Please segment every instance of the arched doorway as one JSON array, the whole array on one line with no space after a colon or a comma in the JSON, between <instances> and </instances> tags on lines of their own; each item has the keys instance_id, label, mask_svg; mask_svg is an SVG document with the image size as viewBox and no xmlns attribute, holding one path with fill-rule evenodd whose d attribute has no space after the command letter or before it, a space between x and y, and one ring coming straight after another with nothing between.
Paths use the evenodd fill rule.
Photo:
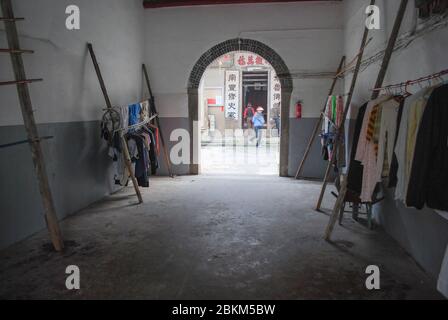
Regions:
<instances>
[{"instance_id":1,"label":"arched doorway","mask_svg":"<svg viewBox=\"0 0 448 320\"><path fill-rule=\"evenodd\" d=\"M289 118L290 102L293 85L291 76L288 68L283 60L273 49L262 43L256 40L235 38L221 43L213 47L203 54L196 63L190 75L188 84L189 133L191 137L199 137L198 133L199 129L194 126L198 126L199 112L198 104L199 102L199 88L202 77L208 66L221 56L227 53L235 51L246 51L258 54L271 64L280 79L281 85L281 127L280 158L279 175L283 177L288 176L289 151ZM192 138L190 142L190 174L195 175L199 174L199 150L198 146L199 142Z\"/></svg>"}]
</instances>

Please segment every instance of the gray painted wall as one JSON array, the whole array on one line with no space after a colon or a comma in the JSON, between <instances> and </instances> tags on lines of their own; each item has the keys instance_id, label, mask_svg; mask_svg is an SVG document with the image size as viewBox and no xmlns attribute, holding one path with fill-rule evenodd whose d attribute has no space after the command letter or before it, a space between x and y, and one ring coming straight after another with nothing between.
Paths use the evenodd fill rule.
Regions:
<instances>
[{"instance_id":1,"label":"gray painted wall","mask_svg":"<svg viewBox=\"0 0 448 320\"><path fill-rule=\"evenodd\" d=\"M290 118L290 137L289 168L288 172L290 176L295 176L299 165L303 157L308 141L319 118L310 118L296 119ZM324 161L321 154L321 147L320 138L317 137L313 145L313 147L305 164L304 170L302 175L306 178L323 179L328 162Z\"/></svg>"},{"instance_id":2,"label":"gray painted wall","mask_svg":"<svg viewBox=\"0 0 448 320\"><path fill-rule=\"evenodd\" d=\"M43 136L55 136L50 140L46 140L42 143L46 161L48 175L58 217L62 218L100 199L114 190L111 162L107 155L107 148L99 136L99 121L87 121L85 122L74 122L43 124L38 126L39 133ZM4 247L33 233L45 227L44 216L42 205L29 147L26 143L13 147L0 149L0 192L1 196L0 207L0 247ZM26 135L24 126L1 126L0 131L0 144L23 140Z\"/></svg>"},{"instance_id":3,"label":"gray painted wall","mask_svg":"<svg viewBox=\"0 0 448 320\"><path fill-rule=\"evenodd\" d=\"M99 124L105 103L86 47L86 42L93 42L113 106L140 101L142 97L142 81L141 64L143 60L143 11L141 0L43 0L37 1L13 0L15 16L27 18L24 22L17 22L22 48L35 50L35 54L23 56L28 77L33 78L43 77L45 82L29 85L39 131L42 136L51 135L55 139L43 141L43 149L58 216L63 218L95 202L116 189L112 182L112 161L108 158L104 142L100 140ZM0 248L5 247L34 233L45 227L42 209L28 144L0 150ZM15 86L1 86L0 91L0 145L26 139ZM81 29L77 31L68 31L65 26L65 8L70 4L79 5L81 12ZM0 81L13 80L11 61L6 54L0 57ZM6 47L6 36L1 22L0 27L0 47Z\"/></svg>"},{"instance_id":4,"label":"gray painted wall","mask_svg":"<svg viewBox=\"0 0 448 320\"><path fill-rule=\"evenodd\" d=\"M171 117L169 118L160 118L160 124L162 128L162 132L169 150L176 144L179 142L177 141L170 141L170 136L174 129L185 129L187 132L189 129L189 122L188 118L180 117ZM172 168L174 175L189 175L189 165L180 164L182 165L173 165ZM168 171L162 152L158 158L159 162L159 169L157 173L159 175L168 175Z\"/></svg>"},{"instance_id":5,"label":"gray painted wall","mask_svg":"<svg viewBox=\"0 0 448 320\"><path fill-rule=\"evenodd\" d=\"M421 211L405 208L403 204L393 200L393 190L389 190L385 201L374 208L378 220L385 230L403 246L430 275L437 279L448 242L448 221L433 210L428 209ZM404 50L394 53L387 74L385 85L418 78L447 68L446 53L448 49L448 27L427 34L413 42ZM365 18L364 11L370 0L344 0L345 25L344 29L345 39L344 44L347 57L354 57L358 51L362 35ZM382 0L376 2L381 11L382 29L369 32L373 40L365 52L367 57L385 48L389 36L392 29L400 1L392 1ZM360 75L354 96L352 117L356 115L357 108L370 98L379 70L380 61L364 70ZM409 1L407 11L401 29L402 34L411 30L414 13L414 1ZM350 84L350 76L345 82L346 90Z\"/></svg>"},{"instance_id":6,"label":"gray painted wall","mask_svg":"<svg viewBox=\"0 0 448 320\"><path fill-rule=\"evenodd\" d=\"M393 200L394 190L388 190L386 194L387 198L375 208L375 212L379 221L386 231L392 235L407 251L411 253L421 266L435 278L438 277L448 242L448 221L440 215L429 209L419 210L407 208L401 203Z\"/></svg>"}]
</instances>

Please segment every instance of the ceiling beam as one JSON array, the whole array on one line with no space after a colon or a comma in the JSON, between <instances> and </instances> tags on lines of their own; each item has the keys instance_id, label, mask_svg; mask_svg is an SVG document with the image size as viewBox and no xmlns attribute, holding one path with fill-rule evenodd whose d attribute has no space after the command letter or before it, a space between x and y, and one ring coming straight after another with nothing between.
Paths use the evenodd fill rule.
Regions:
<instances>
[{"instance_id":1,"label":"ceiling beam","mask_svg":"<svg viewBox=\"0 0 448 320\"><path fill-rule=\"evenodd\" d=\"M173 7L198 6L205 5L212 5L235 4L239 4L262 3L276 3L299 2L305 2L328 1L341 1L339 0L183 0L144 0L143 4L146 9L162 8Z\"/></svg>"}]
</instances>

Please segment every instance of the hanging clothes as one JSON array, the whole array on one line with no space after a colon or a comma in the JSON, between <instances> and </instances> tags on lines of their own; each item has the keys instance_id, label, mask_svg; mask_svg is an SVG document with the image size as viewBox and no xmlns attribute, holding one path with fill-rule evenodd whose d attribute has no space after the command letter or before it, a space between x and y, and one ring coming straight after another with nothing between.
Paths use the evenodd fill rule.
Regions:
<instances>
[{"instance_id":1,"label":"hanging clothes","mask_svg":"<svg viewBox=\"0 0 448 320\"><path fill-rule=\"evenodd\" d=\"M395 199L406 202L406 198L413 158L418 129L420 125L422 114L433 89L434 88L424 88L417 93L407 98L404 103L403 112L399 127L399 131L397 141L395 148L395 153L398 165L397 174L397 183L395 191Z\"/></svg>"},{"instance_id":2,"label":"hanging clothes","mask_svg":"<svg viewBox=\"0 0 448 320\"><path fill-rule=\"evenodd\" d=\"M129 107L127 106L125 107L121 107L119 108L120 114L120 127L126 132L129 125Z\"/></svg>"},{"instance_id":3,"label":"hanging clothes","mask_svg":"<svg viewBox=\"0 0 448 320\"><path fill-rule=\"evenodd\" d=\"M387 103L382 103L382 112L381 112L379 145L377 156L378 168L378 177L380 183L381 178L388 178L390 171L390 165L393 158L395 140L396 136L397 126L397 119L401 103L394 98Z\"/></svg>"},{"instance_id":4,"label":"hanging clothes","mask_svg":"<svg viewBox=\"0 0 448 320\"><path fill-rule=\"evenodd\" d=\"M398 141L400 125L403 113L405 99L401 99L396 121L396 128L397 128L394 141L394 151L392 157L390 168L389 177L389 182L388 187L390 188L394 188L397 186L398 180L398 176L397 176L399 164L398 163L398 159L395 152Z\"/></svg>"},{"instance_id":5,"label":"hanging clothes","mask_svg":"<svg viewBox=\"0 0 448 320\"><path fill-rule=\"evenodd\" d=\"M129 118L129 126L135 125L141 122L140 113L141 115L141 107L140 103L136 103L138 104L132 104L128 106Z\"/></svg>"},{"instance_id":6,"label":"hanging clothes","mask_svg":"<svg viewBox=\"0 0 448 320\"><path fill-rule=\"evenodd\" d=\"M154 131L156 139L155 145L156 143L156 153L158 157L160 154L160 143L159 128L156 127L155 129L154 127Z\"/></svg>"},{"instance_id":7,"label":"hanging clothes","mask_svg":"<svg viewBox=\"0 0 448 320\"><path fill-rule=\"evenodd\" d=\"M141 110L140 115L141 115L140 120L142 122L147 120L148 118L149 120L150 114L149 101L147 100L140 103Z\"/></svg>"},{"instance_id":8,"label":"hanging clothes","mask_svg":"<svg viewBox=\"0 0 448 320\"><path fill-rule=\"evenodd\" d=\"M343 102L344 103L342 96L329 96L327 102L325 110L326 119L324 119L324 125L323 129L324 133L328 133L331 131L331 127L335 125L339 128L341 126L343 119L342 120L344 108Z\"/></svg>"},{"instance_id":9,"label":"hanging clothes","mask_svg":"<svg viewBox=\"0 0 448 320\"><path fill-rule=\"evenodd\" d=\"M448 85L446 84L434 89L427 103L419 126L416 140L411 172L410 174L406 199L407 205L421 210L425 205L436 210L448 211L448 106Z\"/></svg>"},{"instance_id":10,"label":"hanging clothes","mask_svg":"<svg viewBox=\"0 0 448 320\"><path fill-rule=\"evenodd\" d=\"M157 172L158 167L159 169L159 164L157 156L156 139L155 133L153 128L148 128L148 131L151 137L151 142L149 152L149 157L151 164L151 175L155 175Z\"/></svg>"},{"instance_id":11,"label":"hanging clothes","mask_svg":"<svg viewBox=\"0 0 448 320\"><path fill-rule=\"evenodd\" d=\"M335 96L331 96L331 119L333 123L336 123L337 111L337 97Z\"/></svg>"},{"instance_id":12,"label":"hanging clothes","mask_svg":"<svg viewBox=\"0 0 448 320\"><path fill-rule=\"evenodd\" d=\"M337 98L336 115L336 125L340 128L344 120L343 118L344 108L344 101L342 96L338 96Z\"/></svg>"},{"instance_id":13,"label":"hanging clothes","mask_svg":"<svg viewBox=\"0 0 448 320\"><path fill-rule=\"evenodd\" d=\"M148 151L146 148L144 142L144 137L136 134L132 134L131 138L135 141L138 152L138 156L131 159L135 163L135 176L137 180L139 186L144 187L149 187L149 173L148 175L149 163Z\"/></svg>"},{"instance_id":14,"label":"hanging clothes","mask_svg":"<svg viewBox=\"0 0 448 320\"><path fill-rule=\"evenodd\" d=\"M126 186L128 184L129 176L129 172L127 167L125 163L122 141L120 137L120 133L116 132L114 136L113 151L113 158L115 165L115 171L114 180L116 185ZM130 154L133 154L135 152L131 149L129 149Z\"/></svg>"},{"instance_id":15,"label":"hanging clothes","mask_svg":"<svg viewBox=\"0 0 448 320\"><path fill-rule=\"evenodd\" d=\"M156 174L159 167L158 156L158 129L150 125L147 121L151 113L149 100L139 103L133 104L120 108L116 108L117 121L120 127L113 131L109 130L107 132L113 132L113 137L109 153L115 164L115 171L114 180L117 185L125 186L128 184L130 173L125 163L122 141L122 134L124 136L131 159L131 169L135 176L140 187L149 187L149 176ZM128 127L135 126L131 129Z\"/></svg>"},{"instance_id":16,"label":"hanging clothes","mask_svg":"<svg viewBox=\"0 0 448 320\"><path fill-rule=\"evenodd\" d=\"M359 109L354 130L354 134L353 138L348 175L347 180L347 189L359 196L361 194L362 188L363 167L360 161L355 160L357 148L359 141L365 115L368 103L364 103Z\"/></svg>"},{"instance_id":17,"label":"hanging clothes","mask_svg":"<svg viewBox=\"0 0 448 320\"><path fill-rule=\"evenodd\" d=\"M382 177L388 175L388 169L387 159L392 159L396 128L396 120L400 103L392 96L388 95L384 95L370 102L366 109L357 148L355 159L363 164L363 175L361 193L360 197L362 202L371 202L376 185L380 182Z\"/></svg>"},{"instance_id":18,"label":"hanging clothes","mask_svg":"<svg viewBox=\"0 0 448 320\"><path fill-rule=\"evenodd\" d=\"M328 96L327 104L324 112L325 116L323 121L322 134L321 132L322 155L324 160L327 161L333 157L333 153L335 149L335 145L337 136L337 131L341 126L343 119L343 98L340 96L333 96ZM345 165L345 153L344 140L341 141L341 147L339 148L335 158L335 170Z\"/></svg>"}]
</instances>

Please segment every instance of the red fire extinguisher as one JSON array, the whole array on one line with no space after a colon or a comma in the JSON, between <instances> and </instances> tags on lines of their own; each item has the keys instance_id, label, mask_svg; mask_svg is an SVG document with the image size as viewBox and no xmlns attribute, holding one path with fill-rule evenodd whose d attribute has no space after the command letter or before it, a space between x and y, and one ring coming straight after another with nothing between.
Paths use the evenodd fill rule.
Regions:
<instances>
[{"instance_id":1,"label":"red fire extinguisher","mask_svg":"<svg viewBox=\"0 0 448 320\"><path fill-rule=\"evenodd\" d=\"M302 117L302 101L298 101L296 105L296 117L297 119L301 119Z\"/></svg>"}]
</instances>

